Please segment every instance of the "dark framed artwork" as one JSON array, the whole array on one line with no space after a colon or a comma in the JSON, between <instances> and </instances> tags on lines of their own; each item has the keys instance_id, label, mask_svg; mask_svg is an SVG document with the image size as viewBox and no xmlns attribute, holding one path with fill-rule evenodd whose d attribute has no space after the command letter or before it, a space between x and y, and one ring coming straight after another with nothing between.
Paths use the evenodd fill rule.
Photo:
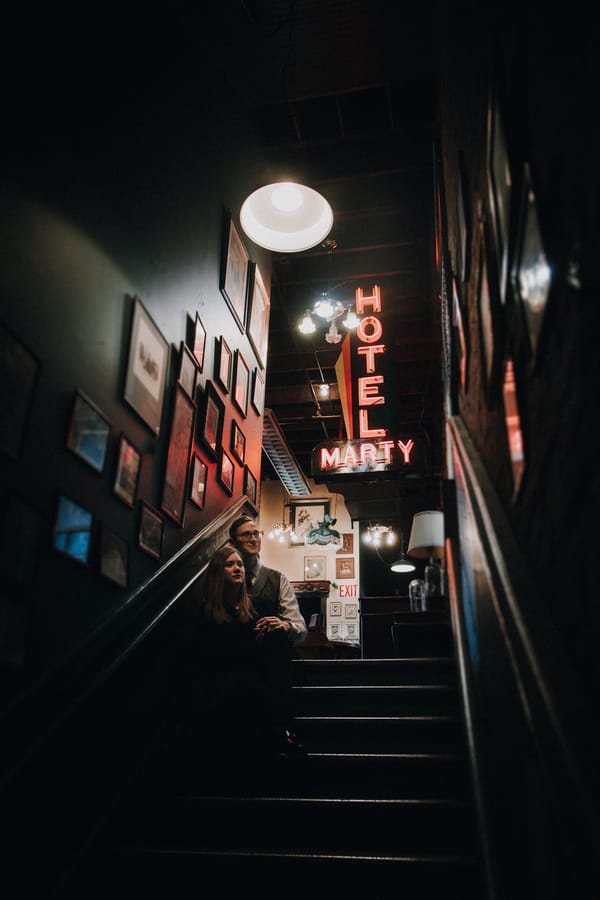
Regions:
<instances>
[{"instance_id":1,"label":"dark framed artwork","mask_svg":"<svg viewBox=\"0 0 600 900\"><path fill-rule=\"evenodd\" d=\"M125 400L157 437L159 433L164 399L164 392L169 360L169 345L137 295L134 300L124 394Z\"/></svg>"},{"instance_id":2,"label":"dark framed artwork","mask_svg":"<svg viewBox=\"0 0 600 900\"><path fill-rule=\"evenodd\" d=\"M220 289L228 304L239 329L243 334L246 314L249 268L249 256L241 238L229 212L226 217L223 254L221 268Z\"/></svg>"},{"instance_id":3,"label":"dark framed artwork","mask_svg":"<svg viewBox=\"0 0 600 900\"><path fill-rule=\"evenodd\" d=\"M208 466L201 458L198 453L194 452L190 468L190 499L198 508L203 509L205 505L207 478Z\"/></svg>"},{"instance_id":4,"label":"dark framed artwork","mask_svg":"<svg viewBox=\"0 0 600 900\"><path fill-rule=\"evenodd\" d=\"M453 330L455 338L455 344L456 356L458 367L458 379L462 393L466 393L467 389L468 355L468 347L458 286L456 278L452 277L452 310Z\"/></svg>"},{"instance_id":5,"label":"dark framed artwork","mask_svg":"<svg viewBox=\"0 0 600 900\"><path fill-rule=\"evenodd\" d=\"M248 499L256 511L258 508L258 490L257 479L251 471L248 466L245 466L244 471L244 483L243 490Z\"/></svg>"},{"instance_id":6,"label":"dark framed artwork","mask_svg":"<svg viewBox=\"0 0 600 900\"><path fill-rule=\"evenodd\" d=\"M459 280L463 283L469 279L470 261L471 227L468 203L469 199L464 161L460 157L457 169L456 203L457 227L457 268Z\"/></svg>"},{"instance_id":7,"label":"dark framed artwork","mask_svg":"<svg viewBox=\"0 0 600 900\"><path fill-rule=\"evenodd\" d=\"M226 393L229 393L231 389L233 366L233 354L225 338L215 339L216 350L215 355L215 369L214 376L216 384Z\"/></svg>"},{"instance_id":8,"label":"dark framed artwork","mask_svg":"<svg viewBox=\"0 0 600 900\"><path fill-rule=\"evenodd\" d=\"M178 382L183 388L189 396L193 399L196 386L198 372L198 368L195 357L185 342L182 341L180 348L180 360L178 378Z\"/></svg>"},{"instance_id":9,"label":"dark framed artwork","mask_svg":"<svg viewBox=\"0 0 600 900\"><path fill-rule=\"evenodd\" d=\"M196 408L195 404L180 385L176 385L170 435L161 502L161 510L179 525L183 527L188 473L188 466L192 441Z\"/></svg>"},{"instance_id":10,"label":"dark framed artwork","mask_svg":"<svg viewBox=\"0 0 600 900\"><path fill-rule=\"evenodd\" d=\"M250 301L247 333L260 367L265 369L267 360L268 336L270 309L270 298L260 271L256 264L251 264L251 280Z\"/></svg>"},{"instance_id":11,"label":"dark framed artwork","mask_svg":"<svg viewBox=\"0 0 600 900\"><path fill-rule=\"evenodd\" d=\"M109 421L93 401L81 391L77 390L74 397L67 435L66 445L68 449L83 460L98 473L103 473L111 427Z\"/></svg>"},{"instance_id":12,"label":"dark framed artwork","mask_svg":"<svg viewBox=\"0 0 600 900\"><path fill-rule=\"evenodd\" d=\"M514 365L510 357L505 360L503 380L503 396L505 423L513 482L513 503L519 495L525 469L524 441L519 410L517 388Z\"/></svg>"},{"instance_id":13,"label":"dark framed artwork","mask_svg":"<svg viewBox=\"0 0 600 900\"><path fill-rule=\"evenodd\" d=\"M20 458L31 411L32 404L40 370L40 362L23 343L0 321L0 450L15 461Z\"/></svg>"},{"instance_id":14,"label":"dark framed artwork","mask_svg":"<svg viewBox=\"0 0 600 900\"><path fill-rule=\"evenodd\" d=\"M87 565L89 560L93 520L93 516L91 512L66 496L59 495L53 530L52 543L55 550L75 561Z\"/></svg>"},{"instance_id":15,"label":"dark framed artwork","mask_svg":"<svg viewBox=\"0 0 600 900\"><path fill-rule=\"evenodd\" d=\"M187 314L186 337L187 345L191 351L196 361L199 373L203 371L205 355L207 333L205 328L198 313L196 313L195 319Z\"/></svg>"},{"instance_id":16,"label":"dark framed artwork","mask_svg":"<svg viewBox=\"0 0 600 900\"><path fill-rule=\"evenodd\" d=\"M506 139L499 103L492 94L488 104L487 142L488 158L488 180L490 204L492 212L494 243L496 251L500 302L504 303L506 299L507 280L509 223L512 183Z\"/></svg>"},{"instance_id":17,"label":"dark framed artwork","mask_svg":"<svg viewBox=\"0 0 600 900\"><path fill-rule=\"evenodd\" d=\"M342 533L342 544L340 548L336 550L336 554L352 554L354 551L354 536L353 531L349 533Z\"/></svg>"},{"instance_id":18,"label":"dark framed artwork","mask_svg":"<svg viewBox=\"0 0 600 900\"><path fill-rule=\"evenodd\" d=\"M206 448L215 459L217 459L218 452L222 444L222 438L224 422L225 408L223 401L219 396L213 384L209 381L206 386L204 410L204 418L201 438Z\"/></svg>"},{"instance_id":19,"label":"dark framed artwork","mask_svg":"<svg viewBox=\"0 0 600 900\"><path fill-rule=\"evenodd\" d=\"M329 514L330 500L319 499L321 500L292 502L290 504L290 522L292 529L289 546L304 546L306 537L311 530L319 527L319 523L325 521L325 515Z\"/></svg>"},{"instance_id":20,"label":"dark framed artwork","mask_svg":"<svg viewBox=\"0 0 600 900\"><path fill-rule=\"evenodd\" d=\"M482 359L489 400L496 380L500 346L498 303L497 295L493 278L494 270L490 255L489 239L482 223L481 228L480 259L478 289L477 295Z\"/></svg>"},{"instance_id":21,"label":"dark framed artwork","mask_svg":"<svg viewBox=\"0 0 600 900\"><path fill-rule=\"evenodd\" d=\"M234 385L233 400L241 414L245 417L247 415L249 391L250 373L247 363L239 350L236 350L235 357Z\"/></svg>"},{"instance_id":22,"label":"dark framed artwork","mask_svg":"<svg viewBox=\"0 0 600 900\"><path fill-rule=\"evenodd\" d=\"M255 368L253 373L251 402L253 407L260 417L263 413L264 409L265 387L265 379L263 374L259 368Z\"/></svg>"},{"instance_id":23,"label":"dark framed artwork","mask_svg":"<svg viewBox=\"0 0 600 900\"><path fill-rule=\"evenodd\" d=\"M545 252L540 227L535 195L529 166L525 164L523 176L523 187L520 205L512 280L514 290L521 305L526 326L530 355L534 362L536 358L541 330L545 311L551 287L551 271Z\"/></svg>"},{"instance_id":24,"label":"dark framed artwork","mask_svg":"<svg viewBox=\"0 0 600 900\"><path fill-rule=\"evenodd\" d=\"M115 495L131 508L134 508L141 466L142 454L122 432L119 438L116 473L113 488Z\"/></svg>"},{"instance_id":25,"label":"dark framed artwork","mask_svg":"<svg viewBox=\"0 0 600 900\"><path fill-rule=\"evenodd\" d=\"M100 530L99 561L99 571L103 577L122 588L126 588L128 584L128 543L103 523Z\"/></svg>"},{"instance_id":26,"label":"dark framed artwork","mask_svg":"<svg viewBox=\"0 0 600 900\"><path fill-rule=\"evenodd\" d=\"M231 441L230 448L236 460L243 466L245 462L245 457L246 439L238 424L235 420L232 420L231 429Z\"/></svg>"},{"instance_id":27,"label":"dark framed artwork","mask_svg":"<svg viewBox=\"0 0 600 900\"><path fill-rule=\"evenodd\" d=\"M225 450L221 448L218 464L217 475L217 479L226 492L230 497L233 493L235 466L233 461Z\"/></svg>"},{"instance_id":28,"label":"dark framed artwork","mask_svg":"<svg viewBox=\"0 0 600 900\"><path fill-rule=\"evenodd\" d=\"M162 546L164 526L164 518L161 513L145 500L142 500L140 507L140 517L138 535L138 548L155 559L160 559L162 551Z\"/></svg>"}]
</instances>

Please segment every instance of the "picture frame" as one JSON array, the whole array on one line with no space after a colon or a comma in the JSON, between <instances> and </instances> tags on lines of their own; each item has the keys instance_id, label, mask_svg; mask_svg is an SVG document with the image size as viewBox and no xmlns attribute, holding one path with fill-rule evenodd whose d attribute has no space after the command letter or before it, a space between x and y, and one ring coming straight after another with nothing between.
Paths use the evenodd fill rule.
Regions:
<instances>
[{"instance_id":1,"label":"picture frame","mask_svg":"<svg viewBox=\"0 0 600 900\"><path fill-rule=\"evenodd\" d=\"M99 555L99 572L106 579L122 588L128 588L128 578L129 548L127 542L104 524L102 522L100 530Z\"/></svg>"},{"instance_id":2,"label":"picture frame","mask_svg":"<svg viewBox=\"0 0 600 900\"><path fill-rule=\"evenodd\" d=\"M326 579L326 556L311 556L304 556L304 579L307 581L320 581Z\"/></svg>"},{"instance_id":3,"label":"picture frame","mask_svg":"<svg viewBox=\"0 0 600 900\"><path fill-rule=\"evenodd\" d=\"M235 356L235 368L234 381L233 402L243 416L247 416L249 392L250 372L249 368L241 352L236 349Z\"/></svg>"},{"instance_id":4,"label":"picture frame","mask_svg":"<svg viewBox=\"0 0 600 900\"><path fill-rule=\"evenodd\" d=\"M255 476L247 465L244 467L244 480L243 489L244 493L256 511L258 508L258 483Z\"/></svg>"},{"instance_id":5,"label":"picture frame","mask_svg":"<svg viewBox=\"0 0 600 900\"><path fill-rule=\"evenodd\" d=\"M290 523L293 529L290 534L295 536L290 538L288 546L304 546L306 537L309 531L319 526L319 522L324 522L326 514L329 514L330 500L319 499L321 500L294 502L290 502Z\"/></svg>"},{"instance_id":6,"label":"picture frame","mask_svg":"<svg viewBox=\"0 0 600 900\"><path fill-rule=\"evenodd\" d=\"M250 264L250 301L249 305L247 333L258 362L262 369L266 368L269 333L268 335L270 312L270 297L259 268L254 262Z\"/></svg>"},{"instance_id":7,"label":"picture frame","mask_svg":"<svg viewBox=\"0 0 600 900\"><path fill-rule=\"evenodd\" d=\"M357 640L359 635L358 632L358 623L351 622L353 623L345 623L344 628L343 637L346 639Z\"/></svg>"},{"instance_id":8,"label":"picture frame","mask_svg":"<svg viewBox=\"0 0 600 900\"><path fill-rule=\"evenodd\" d=\"M345 605L344 612L345 618L350 619L358 619L358 603L346 603Z\"/></svg>"},{"instance_id":9,"label":"picture frame","mask_svg":"<svg viewBox=\"0 0 600 900\"><path fill-rule=\"evenodd\" d=\"M218 462L217 473L217 480L230 497L233 493L235 466L233 461L224 448L221 448Z\"/></svg>"},{"instance_id":10,"label":"picture frame","mask_svg":"<svg viewBox=\"0 0 600 900\"><path fill-rule=\"evenodd\" d=\"M250 258L229 211L225 218L224 241L224 248L221 265L220 289L231 311L235 321L241 332L244 333L244 326L246 315L249 269Z\"/></svg>"},{"instance_id":11,"label":"picture frame","mask_svg":"<svg viewBox=\"0 0 600 900\"><path fill-rule=\"evenodd\" d=\"M354 557L339 557L335 559L336 567L336 580L354 579L355 575L355 562Z\"/></svg>"},{"instance_id":12,"label":"picture frame","mask_svg":"<svg viewBox=\"0 0 600 900\"><path fill-rule=\"evenodd\" d=\"M190 457L196 411L196 405L183 388L178 383L175 387L175 393L162 494L160 507L162 511L178 525L183 526Z\"/></svg>"},{"instance_id":13,"label":"picture frame","mask_svg":"<svg viewBox=\"0 0 600 900\"><path fill-rule=\"evenodd\" d=\"M457 247L457 273L461 284L469 279L470 268L471 226L469 212L469 197L464 159L460 155L457 168L456 195Z\"/></svg>"},{"instance_id":14,"label":"picture frame","mask_svg":"<svg viewBox=\"0 0 600 900\"><path fill-rule=\"evenodd\" d=\"M141 500L140 514L137 544L138 548L142 551L155 559L160 559L162 552L162 547L164 527L164 517L157 509L145 500Z\"/></svg>"},{"instance_id":15,"label":"picture frame","mask_svg":"<svg viewBox=\"0 0 600 900\"><path fill-rule=\"evenodd\" d=\"M129 348L124 390L124 399L148 427L155 436L159 435L163 409L166 380L169 362L169 344L160 331L139 297L135 295L131 323Z\"/></svg>"},{"instance_id":16,"label":"picture frame","mask_svg":"<svg viewBox=\"0 0 600 900\"><path fill-rule=\"evenodd\" d=\"M328 615L331 617L342 617L342 603L339 601L329 601Z\"/></svg>"},{"instance_id":17,"label":"picture frame","mask_svg":"<svg viewBox=\"0 0 600 900\"><path fill-rule=\"evenodd\" d=\"M142 454L134 444L121 431L117 452L117 462L113 490L114 494L130 508L134 508L136 497L141 466Z\"/></svg>"},{"instance_id":18,"label":"picture frame","mask_svg":"<svg viewBox=\"0 0 600 900\"><path fill-rule=\"evenodd\" d=\"M0 450L9 458L15 460L20 459L31 414L34 396L41 368L40 361L18 337L10 331L4 323L0 322Z\"/></svg>"},{"instance_id":19,"label":"picture frame","mask_svg":"<svg viewBox=\"0 0 600 900\"><path fill-rule=\"evenodd\" d=\"M341 636L341 624L335 623L328 626L328 638L330 639L339 640Z\"/></svg>"},{"instance_id":20,"label":"picture frame","mask_svg":"<svg viewBox=\"0 0 600 900\"><path fill-rule=\"evenodd\" d=\"M208 468L207 464L196 451L192 456L192 460L190 468L190 489L189 493L191 502L200 509L204 509L205 504Z\"/></svg>"},{"instance_id":21,"label":"picture frame","mask_svg":"<svg viewBox=\"0 0 600 900\"><path fill-rule=\"evenodd\" d=\"M551 272L546 255L541 233L535 193L529 164L524 164L522 187L516 235L516 243L513 269L511 277L514 292L521 307L527 334L528 350L531 361L535 364L545 312L551 288Z\"/></svg>"},{"instance_id":22,"label":"picture frame","mask_svg":"<svg viewBox=\"0 0 600 900\"><path fill-rule=\"evenodd\" d=\"M58 498L52 536L52 547L61 554L84 565L89 564L93 520L93 516L90 511L66 495L61 494Z\"/></svg>"},{"instance_id":23,"label":"picture frame","mask_svg":"<svg viewBox=\"0 0 600 900\"><path fill-rule=\"evenodd\" d=\"M494 274L493 263L490 253L488 235L482 222L481 230L479 276L477 290L477 303L478 309L482 363L488 395L488 403L491 399L498 369L500 338L499 305L496 283L493 279Z\"/></svg>"},{"instance_id":24,"label":"picture frame","mask_svg":"<svg viewBox=\"0 0 600 900\"><path fill-rule=\"evenodd\" d=\"M233 366L233 354L225 338L223 337L215 339L215 365L214 378L216 383L225 393L229 393L231 389Z\"/></svg>"},{"instance_id":25,"label":"picture frame","mask_svg":"<svg viewBox=\"0 0 600 900\"><path fill-rule=\"evenodd\" d=\"M198 373L198 368L195 357L185 342L182 341L180 347L180 358L179 365L178 382L193 401L196 385Z\"/></svg>"},{"instance_id":26,"label":"picture frame","mask_svg":"<svg viewBox=\"0 0 600 900\"><path fill-rule=\"evenodd\" d=\"M216 460L222 443L225 408L223 401L219 396L212 382L207 382L205 394L204 415L201 439L208 453Z\"/></svg>"},{"instance_id":27,"label":"picture frame","mask_svg":"<svg viewBox=\"0 0 600 900\"><path fill-rule=\"evenodd\" d=\"M491 94L488 104L487 129L487 158L489 199L492 215L494 240L497 262L500 304L505 303L507 287L509 224L512 185L512 180L505 132L498 98Z\"/></svg>"},{"instance_id":28,"label":"picture frame","mask_svg":"<svg viewBox=\"0 0 600 900\"><path fill-rule=\"evenodd\" d=\"M104 469L111 430L111 425L108 419L95 403L82 391L77 389L74 395L67 434L66 445L70 451L90 466L97 473L101 475Z\"/></svg>"},{"instance_id":29,"label":"picture frame","mask_svg":"<svg viewBox=\"0 0 600 900\"><path fill-rule=\"evenodd\" d=\"M207 333L199 314L197 312L194 319L188 313L186 327L186 342L194 357L198 368L198 372L202 374L204 366Z\"/></svg>"},{"instance_id":30,"label":"picture frame","mask_svg":"<svg viewBox=\"0 0 600 900\"><path fill-rule=\"evenodd\" d=\"M231 427L231 441L230 448L234 457L241 465L245 465L245 457L246 439L236 420L232 420Z\"/></svg>"},{"instance_id":31,"label":"picture frame","mask_svg":"<svg viewBox=\"0 0 600 900\"><path fill-rule=\"evenodd\" d=\"M252 387L251 404L259 416L262 416L264 411L265 391L265 376L257 366L254 370L252 380Z\"/></svg>"},{"instance_id":32,"label":"picture frame","mask_svg":"<svg viewBox=\"0 0 600 900\"><path fill-rule=\"evenodd\" d=\"M523 481L526 466L524 440L519 409L516 375L512 358L508 356L504 362L503 385L503 397L505 424L513 484L512 502L515 502L519 495Z\"/></svg>"},{"instance_id":33,"label":"picture frame","mask_svg":"<svg viewBox=\"0 0 600 900\"><path fill-rule=\"evenodd\" d=\"M342 533L342 545L336 551L336 555L345 554L352 554L354 550L354 536L353 531L349 533Z\"/></svg>"},{"instance_id":34,"label":"picture frame","mask_svg":"<svg viewBox=\"0 0 600 900\"><path fill-rule=\"evenodd\" d=\"M454 276L452 279L452 320L458 372L458 381L462 393L467 393L468 353L467 335L465 329L457 280Z\"/></svg>"}]
</instances>

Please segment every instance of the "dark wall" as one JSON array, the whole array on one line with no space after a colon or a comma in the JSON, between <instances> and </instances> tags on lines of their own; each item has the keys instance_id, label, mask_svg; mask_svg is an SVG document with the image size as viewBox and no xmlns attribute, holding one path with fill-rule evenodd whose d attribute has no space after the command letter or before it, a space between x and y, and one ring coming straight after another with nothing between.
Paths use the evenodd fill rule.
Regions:
<instances>
[{"instance_id":1,"label":"dark wall","mask_svg":"<svg viewBox=\"0 0 600 900\"><path fill-rule=\"evenodd\" d=\"M141 23L125 12L114 13L109 6L86 14L24 10L7 15L3 51L5 97L0 320L39 361L40 367L22 447L16 459L3 453L0 464L1 520L0 568L3 599L0 616L0 650L6 698L36 673L46 670L124 603L133 591L231 501L217 480L217 466L195 433L195 446L210 467L203 511L186 500L183 527L165 516L163 553L157 561L136 547L142 498L159 509L180 345L185 338L187 317L199 313L207 333L207 351L199 383L197 425L202 424L204 387L213 377L216 339L224 335L232 351L240 349L252 372L257 364L247 335L239 329L219 289L224 213L230 208L236 218L242 198L260 179L261 161L243 112L221 79L206 71L195 35L172 35L165 19ZM157 438L123 398L133 296L138 295L172 350L160 431ZM65 447L75 389L83 390L108 418L111 428L105 467L100 475ZM51 534L59 494L64 494L94 513L94 534L91 561L86 567L51 550ZM136 506L132 510L113 493L117 446L121 431L143 453ZM120 588L99 575L98 544L100 522L126 541L129 551L128 587ZM246 437L246 462L259 480L261 456L261 418L250 405L246 417L233 410L229 395L222 394L225 405L224 445L228 449L232 417L236 418ZM236 463L233 498L243 493L243 467ZM248 247L269 283L270 273L264 254Z\"/></svg>"}]
</instances>

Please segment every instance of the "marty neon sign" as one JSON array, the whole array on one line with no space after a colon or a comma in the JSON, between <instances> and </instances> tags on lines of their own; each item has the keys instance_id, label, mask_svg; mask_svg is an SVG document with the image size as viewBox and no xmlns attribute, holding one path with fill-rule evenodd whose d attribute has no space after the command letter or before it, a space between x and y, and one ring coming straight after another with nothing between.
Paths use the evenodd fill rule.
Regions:
<instances>
[{"instance_id":1,"label":"marty neon sign","mask_svg":"<svg viewBox=\"0 0 600 900\"><path fill-rule=\"evenodd\" d=\"M376 285L371 296L365 296L361 287L356 289L356 313L362 317L357 328L357 338L360 342L355 350L366 373L357 378L358 426L359 438L383 438L387 433L387 429L380 427L369 427L369 409L374 406L379 406L385 404L385 398L380 392L384 384L384 376L376 373L386 352L386 345L380 341L383 334L382 321L373 313L382 314L381 289ZM372 314L366 316L367 310Z\"/></svg>"},{"instance_id":2,"label":"marty neon sign","mask_svg":"<svg viewBox=\"0 0 600 900\"><path fill-rule=\"evenodd\" d=\"M321 444L314 450L313 471L342 473L373 471L382 471L412 467L414 461L413 456L419 456L419 450L415 451L415 443L413 439L399 440L364 441L330 442Z\"/></svg>"}]
</instances>

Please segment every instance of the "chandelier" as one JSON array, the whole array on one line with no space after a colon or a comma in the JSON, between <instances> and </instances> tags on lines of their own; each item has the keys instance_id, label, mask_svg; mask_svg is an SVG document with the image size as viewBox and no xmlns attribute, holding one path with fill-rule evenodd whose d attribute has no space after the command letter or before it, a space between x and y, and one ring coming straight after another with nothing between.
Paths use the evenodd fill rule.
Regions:
<instances>
[{"instance_id":1,"label":"chandelier","mask_svg":"<svg viewBox=\"0 0 600 900\"><path fill-rule=\"evenodd\" d=\"M376 524L372 526L368 526L363 538L364 542L373 547L378 548L384 544L388 546L395 544L396 540L396 535L391 526L387 526Z\"/></svg>"},{"instance_id":2,"label":"chandelier","mask_svg":"<svg viewBox=\"0 0 600 900\"><path fill-rule=\"evenodd\" d=\"M282 522L280 523L276 523L272 526L267 535L268 539L276 540L281 543L285 542L286 535L289 535L293 541L297 540L293 525Z\"/></svg>"},{"instance_id":3,"label":"chandelier","mask_svg":"<svg viewBox=\"0 0 600 900\"><path fill-rule=\"evenodd\" d=\"M315 301L311 309L307 309L298 327L301 333L307 335L315 332L318 324L327 323L329 327L324 340L331 344L337 344L343 339L338 327L341 323L349 330L357 327L359 320L351 304L345 304L330 297L328 291L322 293L321 297ZM333 251L337 246L335 239L327 239L321 245L327 249L330 268Z\"/></svg>"}]
</instances>

